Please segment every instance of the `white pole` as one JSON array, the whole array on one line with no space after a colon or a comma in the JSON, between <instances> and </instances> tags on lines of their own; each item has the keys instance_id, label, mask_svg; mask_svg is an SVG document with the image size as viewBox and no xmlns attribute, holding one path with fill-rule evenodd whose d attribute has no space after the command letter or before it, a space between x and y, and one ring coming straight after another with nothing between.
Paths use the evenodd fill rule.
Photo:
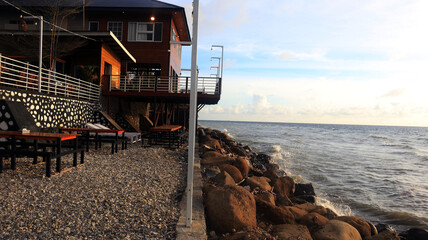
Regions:
<instances>
[{"instance_id":1,"label":"white pole","mask_svg":"<svg viewBox=\"0 0 428 240\"><path fill-rule=\"evenodd\" d=\"M42 56L43 44L43 16L39 16L40 22L40 37L39 54L39 76L38 87L38 91L41 92L42 73L42 60L43 54Z\"/></svg>"},{"instance_id":2,"label":"white pole","mask_svg":"<svg viewBox=\"0 0 428 240\"><path fill-rule=\"evenodd\" d=\"M197 58L198 24L199 0L193 0L193 22L192 47L191 70L191 83L190 102L189 125L189 133L188 156L188 166L187 187L187 191L186 226L191 228L192 220L192 214L193 192L193 178L194 166L195 148L196 126L197 102L197 82L198 78L197 73Z\"/></svg>"}]
</instances>

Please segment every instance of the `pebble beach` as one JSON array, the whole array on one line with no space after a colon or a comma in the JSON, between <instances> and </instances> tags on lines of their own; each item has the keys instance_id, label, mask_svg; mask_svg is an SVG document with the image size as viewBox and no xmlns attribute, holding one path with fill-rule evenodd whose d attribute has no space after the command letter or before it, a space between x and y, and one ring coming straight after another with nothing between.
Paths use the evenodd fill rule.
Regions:
<instances>
[{"instance_id":1,"label":"pebble beach","mask_svg":"<svg viewBox=\"0 0 428 240\"><path fill-rule=\"evenodd\" d=\"M0 175L0 239L156 239L174 239L176 235L175 229L179 216L179 209L178 205L185 188L186 168L186 149L172 150L158 147L142 148L140 144L132 144L127 149L111 155L108 147L86 153L84 165L61 173L50 178L44 177L44 164L33 165L31 159L18 159L16 171L10 170L10 160L5 160L5 170ZM63 160L64 168L71 166L72 160L67 158Z\"/></svg>"}]
</instances>

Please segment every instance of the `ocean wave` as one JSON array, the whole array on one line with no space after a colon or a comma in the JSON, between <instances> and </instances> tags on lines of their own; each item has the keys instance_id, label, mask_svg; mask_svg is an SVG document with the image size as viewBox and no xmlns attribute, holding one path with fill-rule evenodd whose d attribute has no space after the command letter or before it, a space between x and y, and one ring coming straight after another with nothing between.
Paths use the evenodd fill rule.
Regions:
<instances>
[{"instance_id":1,"label":"ocean wave","mask_svg":"<svg viewBox=\"0 0 428 240\"><path fill-rule=\"evenodd\" d=\"M406 144L398 144L387 141L383 141L381 145L381 146L390 147L397 147L403 149L411 150L415 149L415 148Z\"/></svg>"},{"instance_id":2,"label":"ocean wave","mask_svg":"<svg viewBox=\"0 0 428 240\"><path fill-rule=\"evenodd\" d=\"M372 138L377 139L388 139L388 137L379 135L371 135L368 137Z\"/></svg>"},{"instance_id":3,"label":"ocean wave","mask_svg":"<svg viewBox=\"0 0 428 240\"><path fill-rule=\"evenodd\" d=\"M323 197L317 197L316 200L316 204L332 210L337 214L340 216L350 216L352 215L352 211L350 207L348 205L337 203L332 202L327 199Z\"/></svg>"},{"instance_id":4,"label":"ocean wave","mask_svg":"<svg viewBox=\"0 0 428 240\"><path fill-rule=\"evenodd\" d=\"M280 145L273 145L272 147L273 151L277 153L281 153L281 149L282 150Z\"/></svg>"}]
</instances>

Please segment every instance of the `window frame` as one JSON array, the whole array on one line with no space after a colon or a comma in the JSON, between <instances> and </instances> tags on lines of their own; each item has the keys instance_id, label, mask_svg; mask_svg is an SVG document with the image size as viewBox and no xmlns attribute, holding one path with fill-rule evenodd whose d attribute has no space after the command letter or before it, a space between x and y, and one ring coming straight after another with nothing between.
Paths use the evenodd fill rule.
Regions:
<instances>
[{"instance_id":1,"label":"window frame","mask_svg":"<svg viewBox=\"0 0 428 240\"><path fill-rule=\"evenodd\" d=\"M120 22L121 27L120 32L120 36L118 36L115 34L116 33L112 31L115 35L118 39L120 41L122 41L123 37L123 21L108 21L107 24L107 31L111 31L112 30L109 30L111 22L112 23L119 24Z\"/></svg>"},{"instance_id":2,"label":"window frame","mask_svg":"<svg viewBox=\"0 0 428 240\"><path fill-rule=\"evenodd\" d=\"M88 21L88 31L93 32L99 31L99 21ZM95 30L91 30L91 24L92 24L95 23L97 24L97 29Z\"/></svg>"},{"instance_id":3,"label":"window frame","mask_svg":"<svg viewBox=\"0 0 428 240\"><path fill-rule=\"evenodd\" d=\"M127 41L130 42L162 42L163 40L163 22L128 22L128 36ZM152 31L138 31L138 28L139 24L144 24L148 25L149 24L153 26ZM152 39L154 40L138 40L137 37L139 33L142 34L140 33L152 34ZM155 40L156 24L160 24L161 25L160 40ZM130 26L131 24L135 24L135 39L131 39L131 34L130 36L131 30L130 32L131 27Z\"/></svg>"}]
</instances>

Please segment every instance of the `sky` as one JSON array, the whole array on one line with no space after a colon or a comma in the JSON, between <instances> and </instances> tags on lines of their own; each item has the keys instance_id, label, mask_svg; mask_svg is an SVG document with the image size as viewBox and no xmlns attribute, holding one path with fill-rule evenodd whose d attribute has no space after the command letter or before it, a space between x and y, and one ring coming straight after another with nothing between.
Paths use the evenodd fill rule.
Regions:
<instances>
[{"instance_id":1,"label":"sky","mask_svg":"<svg viewBox=\"0 0 428 240\"><path fill-rule=\"evenodd\" d=\"M428 13L428 0L316 0L200 0L198 47L198 65L201 77L216 73L216 69L209 69L217 64L217 60L210 61L211 57L218 57L222 54L219 48L211 49L211 45L224 45L224 64L223 83L221 99L217 105L205 106L199 114L199 118L205 120L259 121L274 122L414 126L428 126ZM164 0L166 2L185 7L188 17L188 22L191 27L192 0ZM191 68L191 47L183 47L182 68Z\"/></svg>"}]
</instances>

